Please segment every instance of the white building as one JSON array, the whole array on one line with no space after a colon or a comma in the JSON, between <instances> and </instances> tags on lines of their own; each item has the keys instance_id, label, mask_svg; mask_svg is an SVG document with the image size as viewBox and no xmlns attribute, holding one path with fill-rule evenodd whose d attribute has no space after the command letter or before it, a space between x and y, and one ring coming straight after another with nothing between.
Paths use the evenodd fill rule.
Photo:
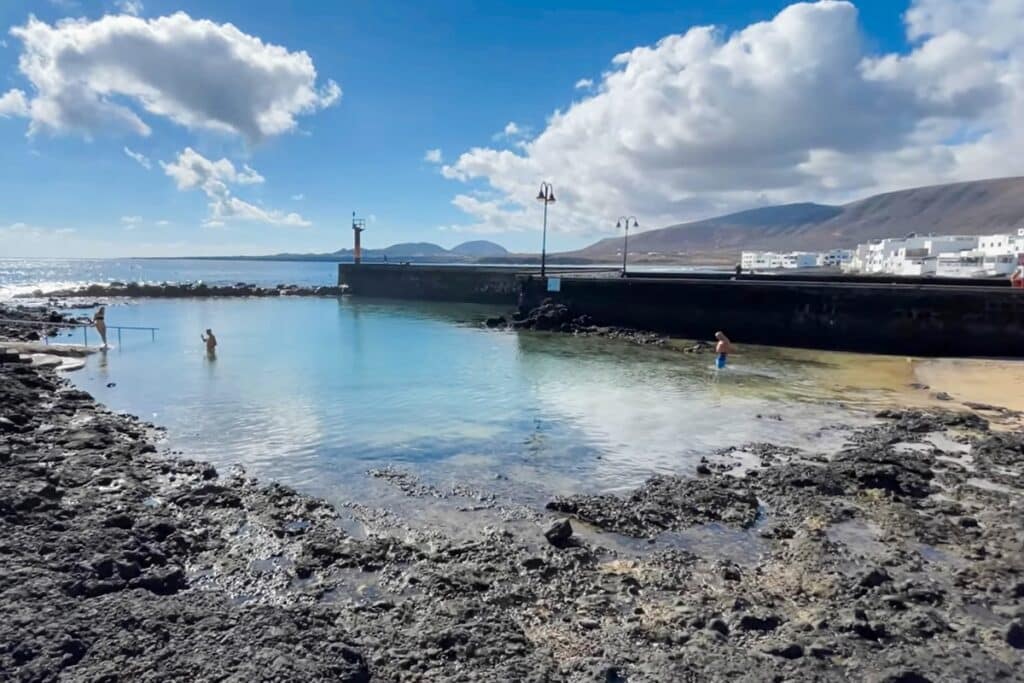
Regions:
<instances>
[{"instance_id":1,"label":"white building","mask_svg":"<svg viewBox=\"0 0 1024 683\"><path fill-rule=\"evenodd\" d=\"M1013 271L1024 251L1024 227L1014 233L977 236L914 236L877 240L858 246L844 269L851 272L870 273L884 273L920 276L977 277L1008 275Z\"/></svg>"},{"instance_id":2,"label":"white building","mask_svg":"<svg viewBox=\"0 0 1024 683\"><path fill-rule=\"evenodd\" d=\"M812 267L827 266L834 267L852 258L852 250L836 250L823 253L794 251L786 253L744 251L741 256L741 265L744 271L814 268Z\"/></svg>"},{"instance_id":3,"label":"white building","mask_svg":"<svg viewBox=\"0 0 1024 683\"><path fill-rule=\"evenodd\" d=\"M888 238L859 245L848 263L847 270L862 273L885 273L907 275L923 275L934 274L934 260L941 254L954 253L975 248L978 238L971 236L909 236L905 238Z\"/></svg>"},{"instance_id":4,"label":"white building","mask_svg":"<svg viewBox=\"0 0 1024 683\"><path fill-rule=\"evenodd\" d=\"M816 267L818 263L819 254L810 252L791 252L783 255L783 268L790 269L807 268Z\"/></svg>"},{"instance_id":5,"label":"white building","mask_svg":"<svg viewBox=\"0 0 1024 683\"><path fill-rule=\"evenodd\" d=\"M782 268L783 258L782 254L771 252L760 252L746 251L741 253L741 266L744 271L765 270L770 270Z\"/></svg>"},{"instance_id":6,"label":"white building","mask_svg":"<svg viewBox=\"0 0 1024 683\"><path fill-rule=\"evenodd\" d=\"M852 259L854 254L853 250L847 249L832 249L832 250L818 254L817 266L831 268L842 268L849 264Z\"/></svg>"}]
</instances>

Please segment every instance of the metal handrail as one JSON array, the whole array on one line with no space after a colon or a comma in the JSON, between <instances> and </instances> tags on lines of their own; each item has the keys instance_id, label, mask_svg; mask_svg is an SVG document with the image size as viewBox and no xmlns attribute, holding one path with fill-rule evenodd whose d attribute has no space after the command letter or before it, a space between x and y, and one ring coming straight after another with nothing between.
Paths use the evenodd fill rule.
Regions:
<instances>
[{"instance_id":1,"label":"metal handrail","mask_svg":"<svg viewBox=\"0 0 1024 683\"><path fill-rule=\"evenodd\" d=\"M93 322L87 323L55 322L43 321L32 321L0 318L0 323L7 324L35 325L44 327L73 328L80 327L83 331L83 345L88 347L88 329L95 326ZM122 330L130 330L151 331L151 340L155 342L155 331L161 328L155 327L107 325L107 329L113 329L118 331L118 344L121 345L122 338L121 333ZM48 336L42 335L44 343L48 345Z\"/></svg>"}]
</instances>

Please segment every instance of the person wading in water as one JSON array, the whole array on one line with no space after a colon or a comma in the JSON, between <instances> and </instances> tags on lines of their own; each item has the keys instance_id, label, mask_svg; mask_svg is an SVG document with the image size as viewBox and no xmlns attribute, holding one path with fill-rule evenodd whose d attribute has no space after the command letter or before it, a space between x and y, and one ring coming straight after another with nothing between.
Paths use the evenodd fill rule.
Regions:
<instances>
[{"instance_id":1,"label":"person wading in water","mask_svg":"<svg viewBox=\"0 0 1024 683\"><path fill-rule=\"evenodd\" d=\"M203 336L201 334L201 339L205 344L208 358L212 359L216 357L216 352L217 340L211 329L208 328Z\"/></svg>"},{"instance_id":2,"label":"person wading in water","mask_svg":"<svg viewBox=\"0 0 1024 683\"><path fill-rule=\"evenodd\" d=\"M108 348L106 335L107 327L105 321L105 306L100 306L94 315L93 319L93 323L102 341L102 349Z\"/></svg>"},{"instance_id":3,"label":"person wading in water","mask_svg":"<svg viewBox=\"0 0 1024 683\"><path fill-rule=\"evenodd\" d=\"M731 342L726 335L721 330L714 334L717 341L715 349L717 355L715 363L716 369L724 369L727 364L727 357L733 350Z\"/></svg>"}]
</instances>

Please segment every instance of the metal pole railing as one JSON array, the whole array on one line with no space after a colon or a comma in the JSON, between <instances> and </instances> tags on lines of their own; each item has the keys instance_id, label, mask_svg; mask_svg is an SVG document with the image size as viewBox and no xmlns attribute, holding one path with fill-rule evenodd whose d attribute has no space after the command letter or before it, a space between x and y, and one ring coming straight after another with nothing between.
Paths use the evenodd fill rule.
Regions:
<instances>
[{"instance_id":1,"label":"metal pole railing","mask_svg":"<svg viewBox=\"0 0 1024 683\"><path fill-rule=\"evenodd\" d=\"M40 321L35 321L0 318L0 323L5 324L9 324L46 327L53 328L73 329L77 327L81 327L83 334L83 345L89 347L88 332L89 328L95 326L91 323L75 323ZM160 328L145 326L126 326L108 325L107 329L116 329L118 334L118 344L120 347L122 340L122 330L128 330L151 331L151 341L155 341L155 332ZM48 337L44 333L42 336L44 344L48 345Z\"/></svg>"}]
</instances>

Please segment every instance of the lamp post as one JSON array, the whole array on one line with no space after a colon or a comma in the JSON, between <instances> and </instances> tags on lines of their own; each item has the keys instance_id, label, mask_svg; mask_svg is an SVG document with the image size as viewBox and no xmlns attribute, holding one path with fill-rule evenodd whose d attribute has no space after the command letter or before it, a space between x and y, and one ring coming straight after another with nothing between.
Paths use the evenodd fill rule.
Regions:
<instances>
[{"instance_id":1,"label":"lamp post","mask_svg":"<svg viewBox=\"0 0 1024 683\"><path fill-rule=\"evenodd\" d=\"M628 236L629 227L639 228L639 223L635 216L622 216L617 221L616 227L625 229L624 238L622 276L625 277L627 273Z\"/></svg>"},{"instance_id":2,"label":"lamp post","mask_svg":"<svg viewBox=\"0 0 1024 683\"><path fill-rule=\"evenodd\" d=\"M547 210L548 204L553 203L556 201L553 191L553 186L548 182L542 182L536 199L544 203L543 223L542 254L541 267L541 276L544 277L546 270L546 240Z\"/></svg>"}]
</instances>

